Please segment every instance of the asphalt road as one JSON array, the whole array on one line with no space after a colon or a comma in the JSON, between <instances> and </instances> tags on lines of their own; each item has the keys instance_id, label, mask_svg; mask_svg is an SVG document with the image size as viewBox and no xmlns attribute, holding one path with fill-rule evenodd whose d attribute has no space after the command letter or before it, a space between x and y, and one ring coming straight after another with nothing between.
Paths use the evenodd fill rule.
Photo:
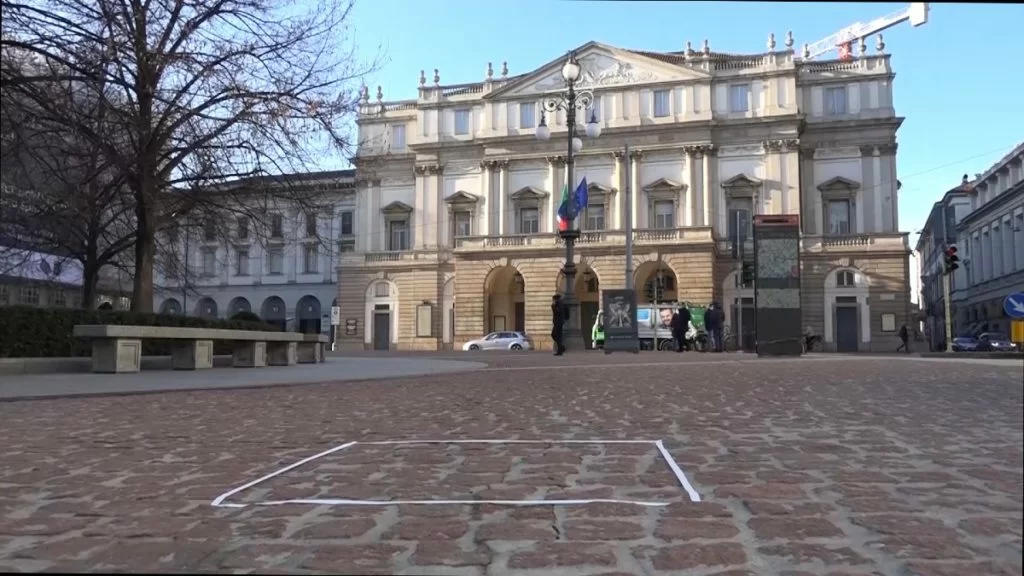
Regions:
<instances>
[{"instance_id":1,"label":"asphalt road","mask_svg":"<svg viewBox=\"0 0 1024 576\"><path fill-rule=\"evenodd\" d=\"M485 354L472 357L491 368L412 378L275 387L0 402L0 571L262 572L351 574L560 575L604 574L785 575L860 574L1021 575L1024 474L1024 370L1013 361L950 361L892 357L819 357L780 361L733 355L601 355ZM210 503L225 492L351 440L359 442L230 495L219 508ZM387 501L456 500L474 504L340 505L260 502L339 499ZM659 440L701 498L695 504L655 444L600 443L596 440ZM612 500L624 502L550 505L536 502L567 499ZM449 443L473 439L551 441L547 443ZM430 444L372 444L396 440L433 440ZM492 501L531 502L517 506L483 503Z\"/></svg>"}]
</instances>

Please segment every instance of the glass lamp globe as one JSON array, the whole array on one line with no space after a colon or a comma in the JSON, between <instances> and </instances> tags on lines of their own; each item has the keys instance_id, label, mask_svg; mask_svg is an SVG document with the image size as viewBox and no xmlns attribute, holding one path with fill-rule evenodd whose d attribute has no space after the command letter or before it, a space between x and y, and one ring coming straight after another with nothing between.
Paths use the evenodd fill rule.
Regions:
<instances>
[{"instance_id":1,"label":"glass lamp globe","mask_svg":"<svg viewBox=\"0 0 1024 576\"><path fill-rule=\"evenodd\" d=\"M598 138L601 133L601 128L596 118L596 114L592 112L589 120L586 125L585 132L586 130L586 135L590 138Z\"/></svg>"},{"instance_id":2,"label":"glass lamp globe","mask_svg":"<svg viewBox=\"0 0 1024 576\"><path fill-rule=\"evenodd\" d=\"M575 136L572 140L572 148L574 153L579 153L583 147L583 143L581 139Z\"/></svg>"},{"instance_id":3,"label":"glass lamp globe","mask_svg":"<svg viewBox=\"0 0 1024 576\"><path fill-rule=\"evenodd\" d=\"M566 81L571 83L577 81L580 76L580 65L576 62L574 57L570 56L569 58L563 66L561 72L563 77Z\"/></svg>"},{"instance_id":4,"label":"glass lamp globe","mask_svg":"<svg viewBox=\"0 0 1024 576\"><path fill-rule=\"evenodd\" d=\"M536 129L535 135L537 139L543 141L547 141L550 137L550 130L546 124L543 120L540 124Z\"/></svg>"}]
</instances>

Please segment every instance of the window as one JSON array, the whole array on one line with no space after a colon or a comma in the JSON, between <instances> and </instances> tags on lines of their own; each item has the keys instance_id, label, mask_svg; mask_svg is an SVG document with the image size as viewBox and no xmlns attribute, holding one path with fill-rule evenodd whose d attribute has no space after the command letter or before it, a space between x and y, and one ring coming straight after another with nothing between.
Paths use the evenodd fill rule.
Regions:
<instances>
[{"instance_id":1,"label":"window","mask_svg":"<svg viewBox=\"0 0 1024 576\"><path fill-rule=\"evenodd\" d=\"M235 252L235 276L249 276L249 262L250 258L248 249L237 249Z\"/></svg>"},{"instance_id":2,"label":"window","mask_svg":"<svg viewBox=\"0 0 1024 576\"><path fill-rule=\"evenodd\" d=\"M590 109L586 116L588 123L593 116L599 122L603 119L601 107L601 96L595 95L592 101Z\"/></svg>"},{"instance_id":3,"label":"window","mask_svg":"<svg viewBox=\"0 0 1024 576\"><path fill-rule=\"evenodd\" d=\"M522 208L520 211L520 225L519 234L534 234L539 233L539 208Z\"/></svg>"},{"instance_id":4,"label":"window","mask_svg":"<svg viewBox=\"0 0 1024 576\"><path fill-rule=\"evenodd\" d=\"M203 249L201 253L201 271L203 276L208 277L213 277L216 273L216 252L212 249Z\"/></svg>"},{"instance_id":5,"label":"window","mask_svg":"<svg viewBox=\"0 0 1024 576\"><path fill-rule=\"evenodd\" d=\"M585 208L586 216L586 229L596 231L605 229L605 208L604 204L590 204Z\"/></svg>"},{"instance_id":6,"label":"window","mask_svg":"<svg viewBox=\"0 0 1024 576\"><path fill-rule=\"evenodd\" d=\"M283 248L272 248L268 250L267 261L268 274L272 275L279 275L283 273Z\"/></svg>"},{"instance_id":7,"label":"window","mask_svg":"<svg viewBox=\"0 0 1024 576\"><path fill-rule=\"evenodd\" d=\"M248 239L249 235L249 222L248 218L242 217L237 218L237 227L236 232L238 240L244 240Z\"/></svg>"},{"instance_id":8,"label":"window","mask_svg":"<svg viewBox=\"0 0 1024 576\"><path fill-rule=\"evenodd\" d=\"M392 126L392 137L391 148L394 150L404 150L406 147L406 126L402 124Z\"/></svg>"},{"instance_id":9,"label":"window","mask_svg":"<svg viewBox=\"0 0 1024 576\"><path fill-rule=\"evenodd\" d=\"M339 249L338 247L340 253L350 253L355 251L355 241L350 239L339 241Z\"/></svg>"},{"instance_id":10,"label":"window","mask_svg":"<svg viewBox=\"0 0 1024 576\"><path fill-rule=\"evenodd\" d=\"M208 242L212 242L216 241L217 237L217 225L216 221L211 218L209 218L204 221L203 232L203 239Z\"/></svg>"},{"instance_id":11,"label":"window","mask_svg":"<svg viewBox=\"0 0 1024 576\"><path fill-rule=\"evenodd\" d=\"M10 292L7 286L0 286L0 305L10 305Z\"/></svg>"},{"instance_id":12,"label":"window","mask_svg":"<svg viewBox=\"0 0 1024 576\"><path fill-rule=\"evenodd\" d=\"M824 95L824 109L826 115L843 115L847 114L847 90L845 86L839 87L831 87L825 88Z\"/></svg>"},{"instance_id":13,"label":"window","mask_svg":"<svg viewBox=\"0 0 1024 576\"><path fill-rule=\"evenodd\" d=\"M727 230L729 241L734 245L745 242L752 237L752 232L751 211L748 206L742 206L746 203L741 200L732 200L733 207L729 207L728 214ZM737 208L736 204L741 204Z\"/></svg>"},{"instance_id":14,"label":"window","mask_svg":"<svg viewBox=\"0 0 1024 576\"><path fill-rule=\"evenodd\" d=\"M50 306L61 307L65 307L67 303L66 296L64 289L59 287L52 287L49 291Z\"/></svg>"},{"instance_id":15,"label":"window","mask_svg":"<svg viewBox=\"0 0 1024 576\"><path fill-rule=\"evenodd\" d=\"M340 234L343 236L350 236L354 234L354 213L351 211L341 211Z\"/></svg>"},{"instance_id":16,"label":"window","mask_svg":"<svg viewBox=\"0 0 1024 576\"><path fill-rule=\"evenodd\" d=\"M1017 214L1015 217L1015 223L1013 229L1013 245L1019 247L1024 247L1024 219L1024 214ZM1022 248L1021 251L1016 254L1016 269L1020 270L1024 268L1024 248Z\"/></svg>"},{"instance_id":17,"label":"window","mask_svg":"<svg viewBox=\"0 0 1024 576\"><path fill-rule=\"evenodd\" d=\"M387 249L390 251L403 251L409 249L409 228L407 220L392 220L388 222L388 245Z\"/></svg>"},{"instance_id":18,"label":"window","mask_svg":"<svg viewBox=\"0 0 1024 576\"><path fill-rule=\"evenodd\" d=\"M20 288L20 303L28 305L39 305L39 294L38 289L34 286L27 285Z\"/></svg>"},{"instance_id":19,"label":"window","mask_svg":"<svg viewBox=\"0 0 1024 576\"><path fill-rule=\"evenodd\" d=\"M304 273L309 274L318 273L318 248L316 244L308 244L303 247L303 267Z\"/></svg>"},{"instance_id":20,"label":"window","mask_svg":"<svg viewBox=\"0 0 1024 576\"><path fill-rule=\"evenodd\" d=\"M749 110L750 84L738 84L729 86L729 93L728 97L729 111L733 113L746 112Z\"/></svg>"},{"instance_id":21,"label":"window","mask_svg":"<svg viewBox=\"0 0 1024 576\"><path fill-rule=\"evenodd\" d=\"M655 117L665 117L670 115L670 102L671 92L667 89L662 90L657 90L653 92L653 108Z\"/></svg>"},{"instance_id":22,"label":"window","mask_svg":"<svg viewBox=\"0 0 1024 576\"><path fill-rule=\"evenodd\" d=\"M675 228L675 207L673 201L656 201L654 204L654 228L659 229L668 229Z\"/></svg>"},{"instance_id":23,"label":"window","mask_svg":"<svg viewBox=\"0 0 1024 576\"><path fill-rule=\"evenodd\" d=\"M432 337L432 331L433 307L429 304L422 304L417 306L416 311L416 327L417 337Z\"/></svg>"},{"instance_id":24,"label":"window","mask_svg":"<svg viewBox=\"0 0 1024 576\"><path fill-rule=\"evenodd\" d=\"M270 220L271 228L270 232L271 237L278 239L283 238L283 216L280 214L272 214Z\"/></svg>"},{"instance_id":25,"label":"window","mask_svg":"<svg viewBox=\"0 0 1024 576\"><path fill-rule=\"evenodd\" d=\"M468 135L470 130L470 109L462 109L454 111L454 134L459 135Z\"/></svg>"},{"instance_id":26,"label":"window","mask_svg":"<svg viewBox=\"0 0 1024 576\"><path fill-rule=\"evenodd\" d=\"M317 235L317 217L315 212L308 212L305 216L305 222L306 226L305 231L307 238L315 238Z\"/></svg>"},{"instance_id":27,"label":"window","mask_svg":"<svg viewBox=\"0 0 1024 576\"><path fill-rule=\"evenodd\" d=\"M374 291L375 297L380 298L388 298L390 295L390 284L387 282L381 281L383 282L377 282L374 287Z\"/></svg>"},{"instance_id":28,"label":"window","mask_svg":"<svg viewBox=\"0 0 1024 576\"><path fill-rule=\"evenodd\" d=\"M520 122L519 127L526 129L536 127L536 104L531 102L527 103L520 103L519 107L520 117Z\"/></svg>"},{"instance_id":29,"label":"window","mask_svg":"<svg viewBox=\"0 0 1024 576\"><path fill-rule=\"evenodd\" d=\"M453 237L456 238L471 236L472 232L471 227L472 229L471 213L468 211L458 211L453 213Z\"/></svg>"},{"instance_id":30,"label":"window","mask_svg":"<svg viewBox=\"0 0 1024 576\"><path fill-rule=\"evenodd\" d=\"M855 287L855 278L854 273L848 270L839 271L836 277L836 283L837 287Z\"/></svg>"},{"instance_id":31,"label":"window","mask_svg":"<svg viewBox=\"0 0 1024 576\"><path fill-rule=\"evenodd\" d=\"M827 217L829 234L834 235L845 235L851 233L851 208L849 200L832 200L828 201L826 206L827 210L826 219Z\"/></svg>"}]
</instances>

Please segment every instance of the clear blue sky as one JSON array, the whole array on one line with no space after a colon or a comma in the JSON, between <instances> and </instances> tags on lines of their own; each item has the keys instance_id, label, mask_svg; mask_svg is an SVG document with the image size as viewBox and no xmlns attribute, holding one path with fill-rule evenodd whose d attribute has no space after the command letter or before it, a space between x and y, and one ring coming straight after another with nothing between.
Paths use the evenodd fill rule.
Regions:
<instances>
[{"instance_id":1,"label":"clear blue sky","mask_svg":"<svg viewBox=\"0 0 1024 576\"><path fill-rule=\"evenodd\" d=\"M382 68L366 80L373 94L380 84L387 100L416 98L420 70L439 69L442 84L483 81L488 60L492 61L497 75L502 61L508 61L511 75L531 70L592 39L620 47L666 51L683 49L689 39L696 49L708 37L712 50L728 52L764 52L769 32L775 32L780 49L787 30L793 30L797 46L821 39L850 24L885 16L908 5L901 3L641 2L530 0L481 1L457 0L358 0L351 20L360 52L371 58L379 48L384 58ZM916 29L906 22L885 32L886 51L892 54L896 111L907 118L899 132L898 175L903 185L900 195L900 228L913 233L920 229L933 202L961 179L962 174L982 172L1024 138L1024 77L1021 73L1019 32L1024 18L1024 4L931 4L929 23Z\"/></svg>"}]
</instances>

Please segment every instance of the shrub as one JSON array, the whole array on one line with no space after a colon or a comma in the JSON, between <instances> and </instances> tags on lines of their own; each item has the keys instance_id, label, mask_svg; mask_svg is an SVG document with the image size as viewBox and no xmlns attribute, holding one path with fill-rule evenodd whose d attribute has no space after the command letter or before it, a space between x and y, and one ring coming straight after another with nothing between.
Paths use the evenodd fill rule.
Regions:
<instances>
[{"instance_id":1,"label":"shrub","mask_svg":"<svg viewBox=\"0 0 1024 576\"><path fill-rule=\"evenodd\" d=\"M256 314L250 311L240 311L231 316L230 320L238 322L244 322L263 323L262 319Z\"/></svg>"},{"instance_id":2,"label":"shrub","mask_svg":"<svg viewBox=\"0 0 1024 576\"><path fill-rule=\"evenodd\" d=\"M210 320L178 315L150 314L116 311L29 307L25 306L0 307L0 357L62 357L91 355L91 341L73 337L73 326L84 324L102 324L189 327L268 331L279 331L279 327L260 322L233 320ZM170 355L170 345L169 341L153 340L144 340L143 345L143 355ZM215 342L215 353L220 354L230 353L230 344L226 342Z\"/></svg>"}]
</instances>

